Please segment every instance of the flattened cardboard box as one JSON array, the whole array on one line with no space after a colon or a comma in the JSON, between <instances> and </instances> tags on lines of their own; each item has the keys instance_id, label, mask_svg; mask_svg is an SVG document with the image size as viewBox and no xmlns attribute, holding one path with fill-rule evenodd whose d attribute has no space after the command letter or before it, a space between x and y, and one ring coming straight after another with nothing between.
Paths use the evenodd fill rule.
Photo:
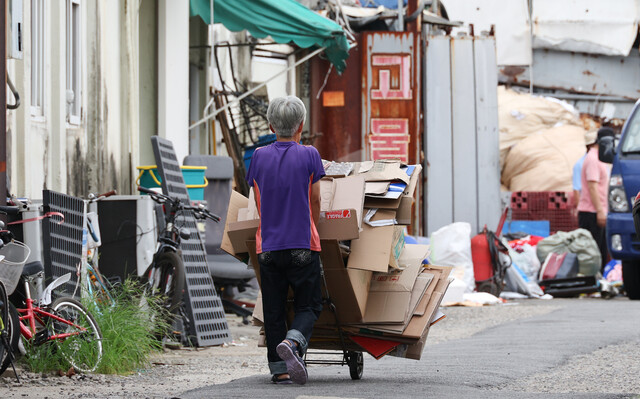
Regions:
<instances>
[{"instance_id":1,"label":"flattened cardboard box","mask_svg":"<svg viewBox=\"0 0 640 399\"><path fill-rule=\"evenodd\" d=\"M358 239L351 241L351 253L346 266L350 269L356 269L367 270L386 273L390 266L398 269L398 257L402 251L400 240L404 243L403 226L389 226L371 227L365 223Z\"/></svg>"},{"instance_id":2,"label":"flattened cardboard box","mask_svg":"<svg viewBox=\"0 0 640 399\"><path fill-rule=\"evenodd\" d=\"M349 270L345 268L340 249L336 240L321 240L322 251L320 255L330 296L335 306L341 323L358 323L362 321L366 309L372 272L365 270ZM332 323L334 319L330 319Z\"/></svg>"},{"instance_id":3,"label":"flattened cardboard box","mask_svg":"<svg viewBox=\"0 0 640 399\"><path fill-rule=\"evenodd\" d=\"M361 174L365 179L367 181L387 181L400 180L409 185L410 179L405 170L401 169L402 164L398 161L390 160L378 160L373 162L370 169ZM366 166L367 162L366 161L361 163L359 169Z\"/></svg>"},{"instance_id":4,"label":"flattened cardboard box","mask_svg":"<svg viewBox=\"0 0 640 399\"><path fill-rule=\"evenodd\" d=\"M383 275L377 273L372 281L363 322L367 323L386 324L404 324L410 315L408 314L414 285L422 267L422 263L429 250L429 245L406 244L398 262L404 268L402 272Z\"/></svg>"},{"instance_id":5,"label":"flattened cardboard box","mask_svg":"<svg viewBox=\"0 0 640 399\"><path fill-rule=\"evenodd\" d=\"M420 164L416 164L413 172L410 177L409 183L408 184L406 188L405 187L404 195L408 196L413 197L418 181L422 173L422 167Z\"/></svg>"},{"instance_id":6,"label":"flattened cardboard box","mask_svg":"<svg viewBox=\"0 0 640 399\"><path fill-rule=\"evenodd\" d=\"M241 208L248 208L249 200L241 194L232 190L229 203L223 236L221 245L221 249L230 254L235 256L242 253L246 253L247 249L245 243L246 239L255 239L255 235L259 221L255 220L246 221L242 222L238 222L238 214Z\"/></svg>"},{"instance_id":7,"label":"flattened cardboard box","mask_svg":"<svg viewBox=\"0 0 640 399\"><path fill-rule=\"evenodd\" d=\"M246 246L246 241L255 240L257 231L259 224L259 219L255 219L243 221L238 221L238 213L243 209L247 208L249 201L247 198L233 190L230 199L221 247L224 251L240 259L239 255L249 252ZM359 238L359 232L357 216L357 212L353 209L340 210L324 212L322 213L317 227L318 233L321 239L352 240Z\"/></svg>"},{"instance_id":8,"label":"flattened cardboard box","mask_svg":"<svg viewBox=\"0 0 640 399\"><path fill-rule=\"evenodd\" d=\"M318 233L321 239L335 239L340 241L357 239L359 236L359 232L357 216L357 212L353 209L344 209L342 210L324 211L320 213L320 218L317 227Z\"/></svg>"},{"instance_id":9,"label":"flattened cardboard box","mask_svg":"<svg viewBox=\"0 0 640 399\"><path fill-rule=\"evenodd\" d=\"M402 323L392 324L367 324L366 328L370 330L396 334L401 334L407 326L410 319L415 313L418 305L426 293L428 287L437 285L434 280L433 282L434 274L430 273L420 273L416 280L416 282L411 293L411 298L407 307L407 311L405 314L405 319Z\"/></svg>"},{"instance_id":10,"label":"flattened cardboard box","mask_svg":"<svg viewBox=\"0 0 640 399\"><path fill-rule=\"evenodd\" d=\"M411 292L418 276L422 268L422 262L429 252L429 245L410 244L406 244L398 260L399 264L405 268L401 271L394 271L387 273L374 273L371 284L370 291L401 292Z\"/></svg>"},{"instance_id":11,"label":"flattened cardboard box","mask_svg":"<svg viewBox=\"0 0 640 399\"><path fill-rule=\"evenodd\" d=\"M410 196L402 196L396 214L396 220L399 225L411 225L412 220L412 210L414 199Z\"/></svg>"},{"instance_id":12,"label":"flattened cardboard box","mask_svg":"<svg viewBox=\"0 0 640 399\"><path fill-rule=\"evenodd\" d=\"M440 304L443 297L450 283L449 276L452 267L435 266L431 265L430 268L437 269L442 271L440 278L437 282L435 289L429 300L425 311L422 316L413 316L410 321L407 327L402 334L402 337L419 339L424 334Z\"/></svg>"},{"instance_id":13,"label":"flattened cardboard box","mask_svg":"<svg viewBox=\"0 0 640 399\"><path fill-rule=\"evenodd\" d=\"M342 178L324 178L320 180L320 191L321 211L331 211L349 209L354 209L356 213L358 222L358 228L362 225L364 199L365 189L365 184L364 177L360 176L350 176Z\"/></svg>"}]
</instances>

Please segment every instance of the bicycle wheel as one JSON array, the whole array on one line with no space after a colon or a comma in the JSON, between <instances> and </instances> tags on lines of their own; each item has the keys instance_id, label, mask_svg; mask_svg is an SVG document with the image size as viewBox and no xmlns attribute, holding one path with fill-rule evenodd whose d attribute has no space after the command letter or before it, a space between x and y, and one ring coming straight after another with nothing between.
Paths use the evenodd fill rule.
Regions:
<instances>
[{"instance_id":1,"label":"bicycle wheel","mask_svg":"<svg viewBox=\"0 0 640 399\"><path fill-rule=\"evenodd\" d=\"M163 306L171 315L176 315L182 302L184 293L185 281L185 276L184 265L180 255L174 252L165 252L158 256L157 260L150 267L146 275L149 280L152 290L155 295L161 295L164 297Z\"/></svg>"},{"instance_id":2,"label":"bicycle wheel","mask_svg":"<svg viewBox=\"0 0 640 399\"><path fill-rule=\"evenodd\" d=\"M19 316L16 309L8 300L4 284L0 281L0 309L0 375L7 369L11 361L11 355L14 355L18 353L18 346L20 337L19 320Z\"/></svg>"},{"instance_id":3,"label":"bicycle wheel","mask_svg":"<svg viewBox=\"0 0 640 399\"><path fill-rule=\"evenodd\" d=\"M84 306L75 299L62 297L55 300L51 307L53 313L67 321L74 323L76 326L66 324L60 321L52 320L50 326L53 335L62 334L75 334L63 339L55 339L58 349L66 360L73 366L75 370L82 372L91 372L95 370L99 364L102 356L102 334L94 318ZM83 331L77 326L87 329Z\"/></svg>"}]
</instances>

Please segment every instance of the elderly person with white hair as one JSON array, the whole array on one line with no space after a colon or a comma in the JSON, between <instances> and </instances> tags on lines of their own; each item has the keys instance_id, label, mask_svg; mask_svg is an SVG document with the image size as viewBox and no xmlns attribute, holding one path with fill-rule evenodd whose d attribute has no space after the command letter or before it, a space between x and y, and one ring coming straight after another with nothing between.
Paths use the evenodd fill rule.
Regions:
<instances>
[{"instance_id":1,"label":"elderly person with white hair","mask_svg":"<svg viewBox=\"0 0 640 399\"><path fill-rule=\"evenodd\" d=\"M247 175L247 181L253 188L260 221L256 236L256 245L260 269L264 316L264 326L268 351L267 355L273 382L279 384L294 383L303 384L307 382L307 371L302 357L307 348L313 327L322 309L320 259L320 241L316 226L319 217L320 203L319 180L325 175L319 152L313 147L299 144L306 114L305 106L298 97L289 96L274 99L270 102L267 113L270 128L276 135L277 141L254 152ZM294 291L294 319L288 329L286 322L286 304L289 287Z\"/></svg>"}]
</instances>

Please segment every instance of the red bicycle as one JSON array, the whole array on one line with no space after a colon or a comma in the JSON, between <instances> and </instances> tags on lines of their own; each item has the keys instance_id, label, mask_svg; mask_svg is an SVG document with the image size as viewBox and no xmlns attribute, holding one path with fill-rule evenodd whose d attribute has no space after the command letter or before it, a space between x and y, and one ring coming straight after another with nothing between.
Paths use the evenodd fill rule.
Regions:
<instances>
[{"instance_id":1,"label":"red bicycle","mask_svg":"<svg viewBox=\"0 0 640 399\"><path fill-rule=\"evenodd\" d=\"M55 344L57 349L75 370L82 372L93 372L98 366L102 356L102 334L93 316L81 303L71 297L61 297L52 302L52 293L56 288L70 280L71 274L69 273L54 280L48 287L38 294L38 300L31 299L31 286L42 287L41 283L44 278L44 268L40 262L33 262L23 266L28 256L28 248L20 242L12 240L0 248L0 254L6 257L0 263L0 275L7 288L7 294L13 292L19 279L24 285L24 308L11 309L6 327L9 333L12 348L20 346L14 341L22 336L23 348L45 344ZM0 375L10 364L10 356L4 356L0 365ZM18 277L10 280L9 275ZM9 302L9 308L14 306Z\"/></svg>"}]
</instances>

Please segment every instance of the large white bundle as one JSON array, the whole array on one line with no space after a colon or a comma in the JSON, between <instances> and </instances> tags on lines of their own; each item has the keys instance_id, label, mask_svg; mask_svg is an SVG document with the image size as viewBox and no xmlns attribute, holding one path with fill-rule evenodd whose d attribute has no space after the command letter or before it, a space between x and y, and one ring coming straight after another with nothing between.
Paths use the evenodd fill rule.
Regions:
<instances>
[{"instance_id":1,"label":"large white bundle","mask_svg":"<svg viewBox=\"0 0 640 399\"><path fill-rule=\"evenodd\" d=\"M498 86L498 103L500 138L500 157L501 167L503 167L509 150L530 135L553 127L567 125L583 127L583 123L574 108L565 102L547 97L533 96L526 93L520 93L502 86Z\"/></svg>"},{"instance_id":2,"label":"large white bundle","mask_svg":"<svg viewBox=\"0 0 640 399\"><path fill-rule=\"evenodd\" d=\"M584 135L585 131L582 127L566 125L540 131L538 134L532 134L515 145L509 152L506 158L502 174L502 183L510 191L572 191L572 173L573 167L577 161L586 151Z\"/></svg>"}]
</instances>

